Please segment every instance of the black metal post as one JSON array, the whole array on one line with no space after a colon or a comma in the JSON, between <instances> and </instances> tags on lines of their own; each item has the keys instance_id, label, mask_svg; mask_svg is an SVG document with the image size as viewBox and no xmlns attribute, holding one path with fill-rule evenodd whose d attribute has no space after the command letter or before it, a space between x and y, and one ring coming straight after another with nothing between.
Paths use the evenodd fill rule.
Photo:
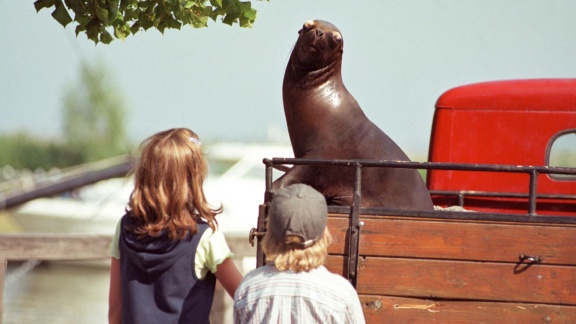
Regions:
<instances>
[{"instance_id":1,"label":"black metal post","mask_svg":"<svg viewBox=\"0 0 576 324\"><path fill-rule=\"evenodd\" d=\"M348 251L348 265L347 278L356 289L357 283L357 274L359 254L359 244L360 230L359 219L361 200L361 183L362 165L357 162L356 167L353 201L349 223L348 236L349 240Z\"/></svg>"},{"instance_id":2,"label":"black metal post","mask_svg":"<svg viewBox=\"0 0 576 324\"><path fill-rule=\"evenodd\" d=\"M531 217L536 215L536 203L537 205L536 198L537 183L538 177L538 171L533 169L530 173L530 177L529 198L529 208L528 213Z\"/></svg>"}]
</instances>

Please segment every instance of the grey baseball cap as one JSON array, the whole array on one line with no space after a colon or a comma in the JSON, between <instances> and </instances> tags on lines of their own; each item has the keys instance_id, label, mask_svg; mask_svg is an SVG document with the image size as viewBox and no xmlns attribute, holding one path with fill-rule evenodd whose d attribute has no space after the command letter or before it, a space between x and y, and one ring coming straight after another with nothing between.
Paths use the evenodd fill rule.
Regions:
<instances>
[{"instance_id":1,"label":"grey baseball cap","mask_svg":"<svg viewBox=\"0 0 576 324\"><path fill-rule=\"evenodd\" d=\"M281 242L289 243L286 239L288 235L294 235L303 238L303 243L299 244L292 243L290 244L302 249L312 246L324 233L327 223L327 217L328 211L325 197L320 193L310 186L303 184L294 184L277 191L270 204L269 221L269 228L273 235Z\"/></svg>"}]
</instances>

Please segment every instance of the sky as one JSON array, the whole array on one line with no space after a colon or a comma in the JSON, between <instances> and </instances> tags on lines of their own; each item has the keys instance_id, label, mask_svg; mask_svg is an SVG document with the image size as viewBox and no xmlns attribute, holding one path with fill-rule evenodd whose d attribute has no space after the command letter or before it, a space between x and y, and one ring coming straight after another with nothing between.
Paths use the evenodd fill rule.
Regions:
<instances>
[{"instance_id":1,"label":"sky","mask_svg":"<svg viewBox=\"0 0 576 324\"><path fill-rule=\"evenodd\" d=\"M109 45L95 44L83 35L76 37L73 26L63 27L51 17L51 10L35 11L33 0L0 0L0 135L23 130L41 136L62 136L62 109L64 94L78 81L81 61L100 62L122 96L128 111L127 129L130 139L137 143L155 132L174 127L188 127L197 132L203 141L262 141L271 140L289 143L283 110L281 89L284 71L298 31L307 19L327 20L339 28L344 38L343 79L346 86L359 103L366 115L415 160L426 160L435 102L442 93L456 86L484 81L525 78L560 78L576 76L576 0L489 0L485 1L453 0L353 1L331 0L326 1L292 0L251 1L259 13L253 28L247 29L211 21L208 28L200 29L185 26L180 30L168 30L163 34L153 29L130 36L125 41L115 40Z\"/></svg>"}]
</instances>

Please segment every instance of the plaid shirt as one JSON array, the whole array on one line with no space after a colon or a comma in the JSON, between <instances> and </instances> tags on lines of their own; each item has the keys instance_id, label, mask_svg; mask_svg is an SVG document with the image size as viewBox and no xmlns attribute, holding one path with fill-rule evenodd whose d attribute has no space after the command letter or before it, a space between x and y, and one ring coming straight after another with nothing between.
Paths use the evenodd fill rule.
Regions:
<instances>
[{"instance_id":1,"label":"plaid shirt","mask_svg":"<svg viewBox=\"0 0 576 324\"><path fill-rule=\"evenodd\" d=\"M234 323L366 323L358 296L351 284L341 276L331 273L323 266L308 272L295 273L291 271L278 271L274 265L266 265L248 273L236 291L234 298Z\"/></svg>"}]
</instances>

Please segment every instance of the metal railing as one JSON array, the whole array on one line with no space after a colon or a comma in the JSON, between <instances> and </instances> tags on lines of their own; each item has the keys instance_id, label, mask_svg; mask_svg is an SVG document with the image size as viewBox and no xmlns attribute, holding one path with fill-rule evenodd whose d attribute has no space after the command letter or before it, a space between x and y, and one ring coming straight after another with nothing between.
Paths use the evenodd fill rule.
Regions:
<instances>
[{"instance_id":1,"label":"metal railing","mask_svg":"<svg viewBox=\"0 0 576 324\"><path fill-rule=\"evenodd\" d=\"M375 215L402 216L418 218L464 219L469 220L546 223L576 224L576 217L548 216L537 216L536 211L536 204L537 198L546 198L576 200L576 195L537 195L537 181L540 174L576 175L576 168L479 164L444 163L438 162L418 162L371 160L338 160L314 159L277 158L262 160L266 167L266 182L265 205L269 203L274 194L272 185L274 168L285 171L287 165L334 166L350 167L355 169L355 177L353 187L353 201L351 206L329 206L329 213L349 214L349 226L347 231L348 243L348 254L346 272L346 277L355 288L357 281L357 270L359 254L359 237L363 224L360 220L360 215ZM469 171L480 171L520 173L529 175L528 194L476 192L457 191L448 193L459 196L462 201L465 195L512 197L528 197L527 215L486 213L478 212L472 213L463 211L459 212L399 210L383 208L361 208L362 167L377 167L436 170ZM265 234L264 220L259 217L258 228L251 234L250 241L256 237L260 238ZM263 262L263 253L258 247L257 261L259 267Z\"/></svg>"},{"instance_id":2,"label":"metal railing","mask_svg":"<svg viewBox=\"0 0 576 324\"><path fill-rule=\"evenodd\" d=\"M503 197L512 198L528 198L528 206L527 215L536 216L536 203L538 198L547 199L553 199L576 200L576 195L553 195L537 194L537 182L539 174L548 174L571 175L576 176L576 168L560 167L508 165L484 164L470 164L435 162L419 162L399 161L377 160L338 160L316 159L278 158L264 159L263 162L266 166L266 189L271 195L272 181L272 169L288 165L333 166L351 167L356 169L356 176L354 182L354 188L361 186L361 169L364 167L380 167L414 169L461 171L483 171L529 174L529 181L527 185L528 193L500 193L476 191L431 191L430 194L445 194L459 196L461 200L465 196ZM361 192L358 197L361 201ZM381 209L387 212L390 210Z\"/></svg>"}]
</instances>

